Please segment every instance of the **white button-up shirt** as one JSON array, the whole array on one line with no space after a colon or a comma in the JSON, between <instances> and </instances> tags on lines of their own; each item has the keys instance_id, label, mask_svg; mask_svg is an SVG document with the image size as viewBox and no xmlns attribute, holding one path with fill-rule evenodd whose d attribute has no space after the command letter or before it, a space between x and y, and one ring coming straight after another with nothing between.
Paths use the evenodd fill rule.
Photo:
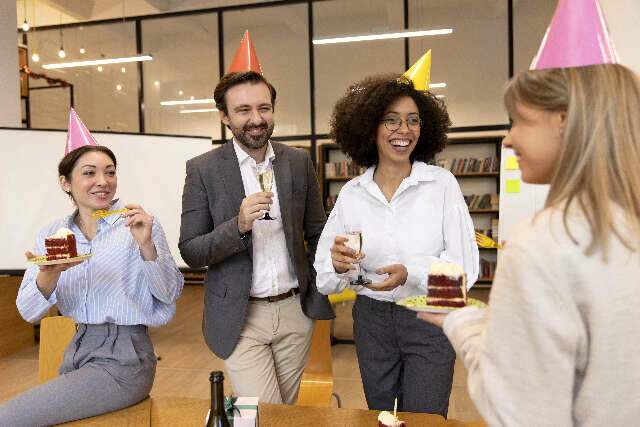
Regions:
<instances>
[{"instance_id":1,"label":"white button-up shirt","mask_svg":"<svg viewBox=\"0 0 640 427\"><path fill-rule=\"evenodd\" d=\"M274 195L273 202L269 211L274 220L255 220L252 227L253 265L252 287L250 292L250 296L259 297L274 296L298 287L298 283L294 268L289 256L282 221L275 176L275 172L271 191ZM275 155L271 144L269 141L264 162L257 164L254 159L245 152L234 139L233 144L238 160L244 188L246 196L262 191L257 178L257 172L271 168Z\"/></svg>"},{"instance_id":2,"label":"white button-up shirt","mask_svg":"<svg viewBox=\"0 0 640 427\"><path fill-rule=\"evenodd\" d=\"M468 288L477 280L479 269L479 254L475 240L473 223L456 179L448 170L414 161L410 176L403 180L391 200L387 200L373 178L375 166L368 168L364 174L348 182L342 189L321 236L317 249L314 267L317 271L316 286L322 294L340 293L353 278L355 274L337 274L333 268L330 251L336 235L346 233L345 225L359 224L362 234L362 252L366 257L360 262L365 276L375 283L383 281L387 276L375 275L376 269L392 264L402 263L408 270L407 282L391 291L373 291L360 286L353 287L357 293L379 300L393 302L409 296L424 295L427 291L427 276L430 265L437 260L462 265L467 275Z\"/></svg>"}]
</instances>

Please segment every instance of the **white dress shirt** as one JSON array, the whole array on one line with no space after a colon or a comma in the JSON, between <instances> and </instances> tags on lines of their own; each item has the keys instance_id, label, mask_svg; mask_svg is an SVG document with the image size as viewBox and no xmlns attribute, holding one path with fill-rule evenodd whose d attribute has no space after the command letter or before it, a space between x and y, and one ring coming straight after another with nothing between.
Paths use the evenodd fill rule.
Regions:
<instances>
[{"instance_id":1,"label":"white dress shirt","mask_svg":"<svg viewBox=\"0 0 640 427\"><path fill-rule=\"evenodd\" d=\"M275 220L254 220L252 230L253 266L252 287L249 295L256 297L276 296L298 287L298 283L294 268L289 256L282 221L275 176L275 171L271 191L274 195L269 215ZM265 170L272 167L275 156L271 143L269 141L264 162L257 164L254 159L245 152L234 139L233 144L238 160L246 196L262 191L257 178L257 172Z\"/></svg>"},{"instance_id":2,"label":"white dress shirt","mask_svg":"<svg viewBox=\"0 0 640 427\"><path fill-rule=\"evenodd\" d=\"M383 281L387 276L376 275L375 270L386 265L401 263L408 269L407 282L391 291L373 291L360 286L353 287L357 293L379 300L393 302L409 296L426 294L427 274L430 266L435 260L461 264L467 275L468 288L476 282L479 270L479 254L475 240L473 223L455 177L447 170L420 162L414 162L409 176L403 180L389 202L373 179L375 166L368 168L365 173L348 182L342 189L321 236L316 253L314 266L317 272L316 285L321 294L329 294L341 292L353 277L353 273L337 274L332 264L330 250L336 235L346 233L345 226L358 224L362 231L362 253L366 256L361 262L365 275L375 283Z\"/></svg>"}]
</instances>

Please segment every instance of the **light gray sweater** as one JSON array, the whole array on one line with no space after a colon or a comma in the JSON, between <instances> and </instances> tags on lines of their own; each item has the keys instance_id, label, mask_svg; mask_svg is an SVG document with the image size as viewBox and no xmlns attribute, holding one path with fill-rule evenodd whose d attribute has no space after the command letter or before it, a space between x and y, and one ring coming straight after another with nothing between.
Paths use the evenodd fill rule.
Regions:
<instances>
[{"instance_id":1,"label":"light gray sweater","mask_svg":"<svg viewBox=\"0 0 640 427\"><path fill-rule=\"evenodd\" d=\"M587 257L583 252L590 239L589 229L580 215L573 215L569 221L572 234L580 244L574 244L563 226L561 212L547 209L534 219L522 222L501 255L491 293L489 308L485 310L471 307L453 312L445 319L444 330L467 368L469 392L478 410L490 426L640 426L640 255L630 251L616 239L612 239L608 261L604 261L600 253ZM624 223L619 214L617 224Z\"/></svg>"}]
</instances>

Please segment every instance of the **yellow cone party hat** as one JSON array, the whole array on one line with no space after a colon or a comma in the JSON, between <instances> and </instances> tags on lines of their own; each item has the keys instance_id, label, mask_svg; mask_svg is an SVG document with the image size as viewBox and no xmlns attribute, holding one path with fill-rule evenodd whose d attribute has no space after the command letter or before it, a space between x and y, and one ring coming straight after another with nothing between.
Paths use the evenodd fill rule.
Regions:
<instances>
[{"instance_id":1,"label":"yellow cone party hat","mask_svg":"<svg viewBox=\"0 0 640 427\"><path fill-rule=\"evenodd\" d=\"M429 50L401 76L412 81L416 90L423 91L427 91L429 88L430 77L431 61L431 50Z\"/></svg>"}]
</instances>

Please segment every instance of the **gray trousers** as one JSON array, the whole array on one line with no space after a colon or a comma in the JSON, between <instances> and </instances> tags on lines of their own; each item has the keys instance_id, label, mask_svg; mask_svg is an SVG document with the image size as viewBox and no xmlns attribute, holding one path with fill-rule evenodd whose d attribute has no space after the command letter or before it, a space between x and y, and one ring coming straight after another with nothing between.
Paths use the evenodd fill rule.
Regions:
<instances>
[{"instance_id":1,"label":"gray trousers","mask_svg":"<svg viewBox=\"0 0 640 427\"><path fill-rule=\"evenodd\" d=\"M120 326L112 324L90 325L79 324L76 334L65 351L59 377L31 389L0 405L0 427L17 427L46 426L89 417L125 408L145 399L152 387L155 374L156 358L146 325Z\"/></svg>"},{"instance_id":2,"label":"gray trousers","mask_svg":"<svg viewBox=\"0 0 640 427\"><path fill-rule=\"evenodd\" d=\"M452 385L455 359L455 352L441 329L417 318L416 313L393 303L379 301L359 294L353 308L354 334L357 356L367 402L369 409L393 411L394 399L398 397L398 411L419 412L440 414L446 418Z\"/></svg>"}]
</instances>

